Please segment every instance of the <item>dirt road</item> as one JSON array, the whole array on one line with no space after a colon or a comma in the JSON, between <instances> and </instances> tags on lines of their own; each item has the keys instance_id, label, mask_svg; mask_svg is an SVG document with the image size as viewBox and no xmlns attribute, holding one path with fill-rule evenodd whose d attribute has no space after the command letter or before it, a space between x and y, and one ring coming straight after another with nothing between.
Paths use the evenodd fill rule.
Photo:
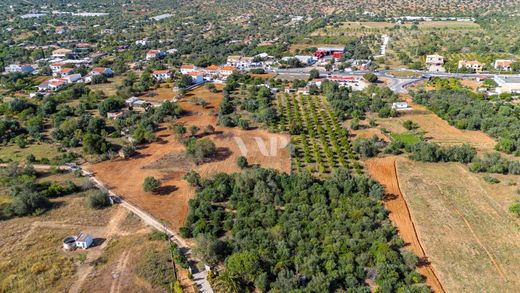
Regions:
<instances>
[{"instance_id":1,"label":"dirt road","mask_svg":"<svg viewBox=\"0 0 520 293\"><path fill-rule=\"evenodd\" d=\"M384 202L385 207L390 212L389 216L392 222L397 228L399 235L407 244L406 248L411 250L419 257L420 261L417 271L426 278L426 282L434 292L441 293L445 291L432 266L429 262L426 254L417 234L417 232L408 207L400 188L395 165L396 157L387 157L367 160L365 165L370 175L385 187L386 194Z\"/></svg>"}]
</instances>

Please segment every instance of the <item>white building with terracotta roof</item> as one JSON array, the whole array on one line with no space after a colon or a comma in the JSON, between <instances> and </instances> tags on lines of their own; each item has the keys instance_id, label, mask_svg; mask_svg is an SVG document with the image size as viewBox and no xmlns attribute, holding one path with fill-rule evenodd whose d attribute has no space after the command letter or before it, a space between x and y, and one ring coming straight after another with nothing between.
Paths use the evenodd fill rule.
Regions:
<instances>
[{"instance_id":1,"label":"white building with terracotta roof","mask_svg":"<svg viewBox=\"0 0 520 293\"><path fill-rule=\"evenodd\" d=\"M152 76L157 80L160 81L164 81L170 78L171 76L171 71L169 70L156 70L152 72Z\"/></svg>"},{"instance_id":2,"label":"white building with terracotta roof","mask_svg":"<svg viewBox=\"0 0 520 293\"><path fill-rule=\"evenodd\" d=\"M460 60L458 63L458 69L464 69L462 68L468 69L475 72L479 72L482 71L483 67L483 65L481 62L474 60L470 61L464 60Z\"/></svg>"},{"instance_id":3,"label":"white building with terracotta roof","mask_svg":"<svg viewBox=\"0 0 520 293\"><path fill-rule=\"evenodd\" d=\"M494 62L493 67L497 70L511 71L512 69L511 67L514 61L512 60L507 60L499 59Z\"/></svg>"},{"instance_id":4,"label":"white building with terracotta roof","mask_svg":"<svg viewBox=\"0 0 520 293\"><path fill-rule=\"evenodd\" d=\"M189 74L189 73L197 71L198 69L195 65L189 64L184 64L186 65L181 65L180 70L182 74Z\"/></svg>"},{"instance_id":5,"label":"white building with terracotta roof","mask_svg":"<svg viewBox=\"0 0 520 293\"><path fill-rule=\"evenodd\" d=\"M190 75L192 79L193 84L199 84L204 82L204 76L203 72L196 71L193 71L188 73L188 75Z\"/></svg>"},{"instance_id":6,"label":"white building with terracotta roof","mask_svg":"<svg viewBox=\"0 0 520 293\"><path fill-rule=\"evenodd\" d=\"M165 56L165 53L163 51L159 50L149 50L146 54L145 60L146 59L148 61L158 58L161 58Z\"/></svg>"},{"instance_id":7,"label":"white building with terracotta roof","mask_svg":"<svg viewBox=\"0 0 520 293\"><path fill-rule=\"evenodd\" d=\"M53 75L56 76L60 76L62 77L72 74L74 70L73 68L61 68L61 69L54 73Z\"/></svg>"}]
</instances>

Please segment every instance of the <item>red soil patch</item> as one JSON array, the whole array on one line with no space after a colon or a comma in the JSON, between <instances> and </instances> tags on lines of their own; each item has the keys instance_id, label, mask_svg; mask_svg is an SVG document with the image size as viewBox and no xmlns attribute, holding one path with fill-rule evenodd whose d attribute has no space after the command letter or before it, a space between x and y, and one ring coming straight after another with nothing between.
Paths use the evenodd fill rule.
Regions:
<instances>
[{"instance_id":1,"label":"red soil patch","mask_svg":"<svg viewBox=\"0 0 520 293\"><path fill-rule=\"evenodd\" d=\"M184 224L188 211L188 201L193 197L195 190L182 179L187 171L185 161L165 161L165 156L174 153L183 153L185 148L174 136L172 132L163 125L162 129L155 133L159 141L148 145L138 150L139 154L129 160L118 159L85 166L98 178L116 193L128 201L143 209L158 219L167 221L172 229L178 231ZM262 152L262 147L271 152L271 143L289 143L289 136L280 134L273 134L263 130L252 130L246 131L235 128L228 128L216 126L217 117L210 113L212 109L216 111L223 97L222 93L212 93L203 87L195 90L180 101L181 107L190 113L178 120L187 127L195 125L202 129L208 125L214 125L216 134L206 136L215 143L221 154L217 160L194 167L202 176L220 172L232 173L240 171L236 163L237 156L245 155L250 164L258 164L267 168L274 168L286 172L290 172L290 154L286 148L277 149L277 154L273 156L265 156ZM162 187L158 195L144 192L142 187L143 179L148 176L153 176L162 180ZM205 99L210 104L204 109L190 102L190 96L194 95ZM161 162L171 165L171 168L150 168L151 164ZM237 141L242 141L248 154L242 154Z\"/></svg>"},{"instance_id":2,"label":"red soil patch","mask_svg":"<svg viewBox=\"0 0 520 293\"><path fill-rule=\"evenodd\" d=\"M396 227L401 238L408 244L406 248L409 249L419 257L420 261L417 271L426 278L426 282L434 292L446 292L434 271L432 266L428 262L426 254L420 241L407 204L401 192L399 184L395 165L396 157L386 157L367 160L365 166L370 176L382 184L385 188L386 193L384 201L384 205L389 212L390 219Z\"/></svg>"}]
</instances>

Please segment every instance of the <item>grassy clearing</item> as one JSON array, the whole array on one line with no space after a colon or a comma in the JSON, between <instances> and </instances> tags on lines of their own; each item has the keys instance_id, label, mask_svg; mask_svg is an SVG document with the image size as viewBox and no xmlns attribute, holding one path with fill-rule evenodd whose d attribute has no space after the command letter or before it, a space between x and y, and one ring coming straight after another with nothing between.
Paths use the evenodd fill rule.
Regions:
<instances>
[{"instance_id":1,"label":"grassy clearing","mask_svg":"<svg viewBox=\"0 0 520 293\"><path fill-rule=\"evenodd\" d=\"M399 133L393 133L389 135L391 136L393 140L399 141L407 145L414 145L420 142L422 140L421 139L418 135L410 133L403 133L397 134Z\"/></svg>"},{"instance_id":2,"label":"grassy clearing","mask_svg":"<svg viewBox=\"0 0 520 293\"><path fill-rule=\"evenodd\" d=\"M512 216L507 209L516 194L516 188L510 181L519 182L519 176L507 176L508 180L502 179L500 183L490 184L483 179L484 175L470 173L467 168L457 163L442 163L436 164L407 161L398 161L398 174L401 188L411 210L421 241L443 284L448 292L477 292L481 291L498 292L515 292L520 285L520 236L518 232L520 221Z\"/></svg>"},{"instance_id":3,"label":"grassy clearing","mask_svg":"<svg viewBox=\"0 0 520 293\"><path fill-rule=\"evenodd\" d=\"M92 85L88 85L88 86L91 90L98 91L98 90L102 91L106 94L104 95L110 96L115 95L117 91L117 87L121 84L124 78L124 76L122 75L118 75L116 76L108 79L108 83Z\"/></svg>"},{"instance_id":4,"label":"grassy clearing","mask_svg":"<svg viewBox=\"0 0 520 293\"><path fill-rule=\"evenodd\" d=\"M34 155L37 160L44 158L51 158L57 156L61 154L58 150L57 146L51 144L41 143L39 144L31 144L24 148L21 148L16 145L12 144L5 146L0 147L0 161L6 161L10 160L15 161L24 161L29 154Z\"/></svg>"}]
</instances>

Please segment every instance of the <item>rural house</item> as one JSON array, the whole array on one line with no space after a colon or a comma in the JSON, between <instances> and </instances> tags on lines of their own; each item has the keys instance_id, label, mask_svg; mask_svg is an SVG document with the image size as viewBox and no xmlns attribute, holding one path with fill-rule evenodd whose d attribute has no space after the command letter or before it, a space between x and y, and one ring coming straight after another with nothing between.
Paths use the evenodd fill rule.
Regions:
<instances>
[{"instance_id":1,"label":"rural house","mask_svg":"<svg viewBox=\"0 0 520 293\"><path fill-rule=\"evenodd\" d=\"M152 60L158 58L162 58L166 55L165 54L163 51L159 50L150 50L146 53L146 57L145 58L147 61Z\"/></svg>"},{"instance_id":2,"label":"rural house","mask_svg":"<svg viewBox=\"0 0 520 293\"><path fill-rule=\"evenodd\" d=\"M499 59L494 62L493 67L497 70L511 71L512 69L513 60L503 60Z\"/></svg>"},{"instance_id":3,"label":"rural house","mask_svg":"<svg viewBox=\"0 0 520 293\"><path fill-rule=\"evenodd\" d=\"M169 70L156 70L152 72L152 76L158 81L164 81L170 78L171 76L171 71Z\"/></svg>"},{"instance_id":4,"label":"rural house","mask_svg":"<svg viewBox=\"0 0 520 293\"><path fill-rule=\"evenodd\" d=\"M189 64L187 65L181 65L180 70L182 74L188 74L197 70L197 67L193 65Z\"/></svg>"},{"instance_id":5,"label":"rural house","mask_svg":"<svg viewBox=\"0 0 520 293\"><path fill-rule=\"evenodd\" d=\"M458 65L458 69L466 69L470 70L474 72L478 72L482 71L483 67L483 64L478 61L475 60L473 61L459 60Z\"/></svg>"}]
</instances>

